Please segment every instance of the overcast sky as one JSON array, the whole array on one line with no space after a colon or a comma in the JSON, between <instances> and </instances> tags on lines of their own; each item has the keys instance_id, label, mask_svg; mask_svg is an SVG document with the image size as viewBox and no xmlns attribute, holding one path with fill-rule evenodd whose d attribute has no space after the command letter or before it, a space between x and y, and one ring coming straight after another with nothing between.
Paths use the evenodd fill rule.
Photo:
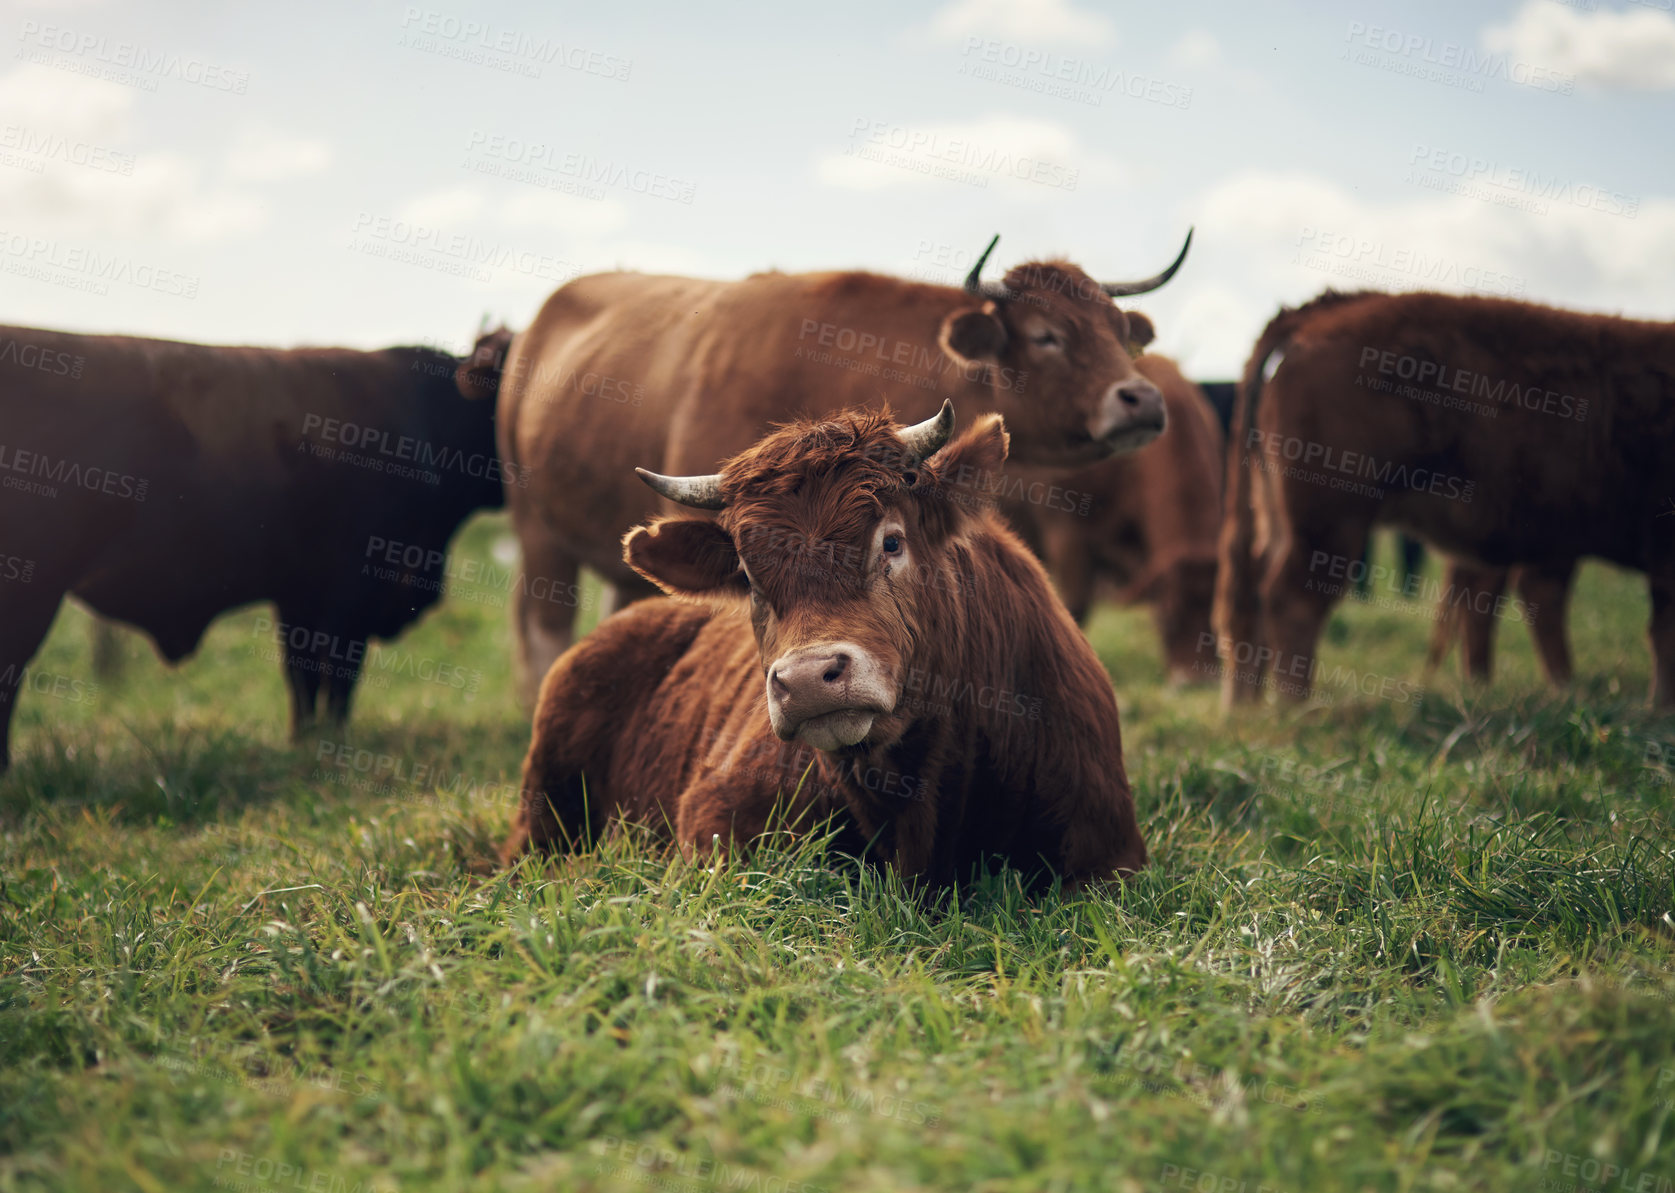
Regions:
<instances>
[{"instance_id":1,"label":"overcast sky","mask_svg":"<svg viewBox=\"0 0 1675 1193\"><path fill-rule=\"evenodd\" d=\"M1146 275L1169 261L1188 225L1198 228L1191 259L1171 286L1141 300L1167 350L1203 380L1232 374L1277 306L1332 285L1490 293L1658 318L1675 318L1675 1L1102 4L1073 0L828 4L129 4L0 4L0 322L261 345L465 343L485 312L521 328L564 277L615 267L731 278L764 269L860 267L954 281L997 230L996 275L1019 260L1064 255L1100 278Z\"/></svg>"}]
</instances>

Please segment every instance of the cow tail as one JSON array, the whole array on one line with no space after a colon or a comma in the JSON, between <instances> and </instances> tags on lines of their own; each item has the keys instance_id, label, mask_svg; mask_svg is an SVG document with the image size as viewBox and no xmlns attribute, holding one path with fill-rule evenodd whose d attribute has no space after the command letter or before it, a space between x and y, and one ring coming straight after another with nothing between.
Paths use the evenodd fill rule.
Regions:
<instances>
[{"instance_id":1,"label":"cow tail","mask_svg":"<svg viewBox=\"0 0 1675 1193\"><path fill-rule=\"evenodd\" d=\"M1222 665L1224 709L1241 699L1255 698L1259 676L1250 669L1258 644L1260 613L1258 562L1254 555L1255 531L1254 485L1251 446L1262 387L1282 357L1298 312L1284 310L1263 331L1238 382L1230 425L1213 624ZM1239 657L1246 659L1246 670L1240 672Z\"/></svg>"}]
</instances>

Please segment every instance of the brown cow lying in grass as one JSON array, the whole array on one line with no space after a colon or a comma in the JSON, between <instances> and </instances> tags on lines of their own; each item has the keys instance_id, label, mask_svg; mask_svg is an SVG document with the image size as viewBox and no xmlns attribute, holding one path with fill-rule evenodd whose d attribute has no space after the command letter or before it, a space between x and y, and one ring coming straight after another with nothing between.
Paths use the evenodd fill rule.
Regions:
<instances>
[{"instance_id":1,"label":"brown cow lying in grass","mask_svg":"<svg viewBox=\"0 0 1675 1193\"><path fill-rule=\"evenodd\" d=\"M623 545L628 564L679 600L640 602L616 614L554 664L542 684L523 776L524 801L502 855L508 864L526 850L559 851L587 843L616 819L642 822L673 836L688 856L836 813L857 841L903 876L937 888L957 882L986 857L1041 875L1042 865L1076 885L1136 871L1147 859L1122 761L1118 713L1109 678L1032 555L978 495L1006 458L1007 436L1000 416L987 415L951 443L952 403L925 423L899 431L885 414L857 411L781 427L707 477L644 477L665 496L719 517L664 517L629 532Z\"/></svg>"}]
</instances>

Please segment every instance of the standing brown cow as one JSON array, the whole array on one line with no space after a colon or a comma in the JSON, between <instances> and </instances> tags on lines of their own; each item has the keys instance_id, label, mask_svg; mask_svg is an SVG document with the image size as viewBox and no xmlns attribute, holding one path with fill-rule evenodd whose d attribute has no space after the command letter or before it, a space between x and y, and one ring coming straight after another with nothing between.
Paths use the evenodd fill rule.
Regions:
<instances>
[{"instance_id":1,"label":"standing brown cow","mask_svg":"<svg viewBox=\"0 0 1675 1193\"><path fill-rule=\"evenodd\" d=\"M922 420L951 398L968 410L1000 412L1011 427L1020 464L1072 468L1140 447L1164 429L1163 401L1155 386L1134 368L1127 345L1149 343L1153 328L1143 316L1118 310L1111 297L1147 292L1167 282L1185 257L1186 248L1161 274L1138 282L1100 284L1066 261L1016 266L1001 285L979 281L987 250L960 289L858 272L756 275L733 283L613 272L579 279L557 290L511 346L498 387L500 448L511 468L533 470L529 487L507 492L510 515L522 549L524 589L573 586L583 564L602 574L618 603L655 591L620 558L621 535L659 510L658 500L631 475L637 464L675 473L708 472L780 420L860 406ZM527 689L571 641L573 610L551 602L521 601L515 613L518 660Z\"/></svg>"},{"instance_id":2,"label":"standing brown cow","mask_svg":"<svg viewBox=\"0 0 1675 1193\"><path fill-rule=\"evenodd\" d=\"M1238 446L1231 454L1216 615L1227 703L1254 696L1270 675L1289 696L1309 694L1319 631L1339 592L1319 582L1318 563L1356 556L1374 523L1394 524L1452 555L1495 567L1525 564L1557 568L1591 555L1646 572L1652 597L1653 700L1675 702L1675 521L1666 517L1675 494L1675 325L1575 313L1520 302L1428 294L1327 294L1300 309L1283 311L1264 331L1246 367L1236 418Z\"/></svg>"},{"instance_id":3,"label":"standing brown cow","mask_svg":"<svg viewBox=\"0 0 1675 1193\"><path fill-rule=\"evenodd\" d=\"M669 499L720 513L718 517L663 517L628 534L622 549L629 566L681 600L643 602L618 613L560 658L543 682L523 778L524 803L502 855L508 863L528 848L552 852L588 841L619 817L671 832L686 854L757 837L777 823L807 824L840 812L859 842L906 877L947 886L989 856L1080 884L1134 871L1147 861L1122 760L1117 708L1109 679L1031 554L986 504L974 479L999 470L1008 444L1001 418L987 414L951 444L952 405L899 435L887 415L860 411L784 426L707 477L645 477Z\"/></svg>"},{"instance_id":4,"label":"standing brown cow","mask_svg":"<svg viewBox=\"0 0 1675 1193\"><path fill-rule=\"evenodd\" d=\"M1152 607L1172 683L1211 679L1217 671L1211 629L1221 507L1222 432L1210 402L1169 358L1147 354L1136 359L1136 369L1162 391L1168 424L1159 440L1145 450L1101 462L1070 474L1024 472L1006 477L1003 511L1042 557L1073 617L1085 623L1099 581L1117 585L1119 601L1148 603Z\"/></svg>"},{"instance_id":5,"label":"standing brown cow","mask_svg":"<svg viewBox=\"0 0 1675 1193\"><path fill-rule=\"evenodd\" d=\"M448 540L474 510L501 505L503 476L495 453L492 409L462 399L455 384L456 358L423 348L280 350L0 327L0 769L6 768L9 726L17 695L49 679L27 669L67 594L101 614L144 630L171 663L190 655L216 616L249 603L273 601L295 736L319 717L342 724L373 638L393 638L441 597Z\"/></svg>"}]
</instances>

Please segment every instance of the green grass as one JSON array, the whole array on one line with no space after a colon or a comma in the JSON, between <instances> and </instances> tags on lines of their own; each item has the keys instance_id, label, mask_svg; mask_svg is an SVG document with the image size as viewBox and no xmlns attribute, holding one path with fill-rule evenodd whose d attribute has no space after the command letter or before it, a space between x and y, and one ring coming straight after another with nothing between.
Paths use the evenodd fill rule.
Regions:
<instances>
[{"instance_id":1,"label":"green grass","mask_svg":"<svg viewBox=\"0 0 1675 1193\"><path fill-rule=\"evenodd\" d=\"M617 841L561 870L511 882L489 869L526 742L526 722L510 696L507 619L492 586L437 608L396 649L466 669L465 688L403 677L363 689L348 740L285 741L282 684L253 611L224 617L189 663L169 672L133 637L124 674L92 694L88 618L67 609L35 667L51 693L23 697L14 768L0 790L0 1189L390 1189L991 1190L1670 1189L1675 1175L1675 861L1671 848L1675 722L1644 710L1646 596L1636 576L1589 566L1571 620L1581 679L1566 696L1542 691L1524 627L1502 626L1498 680L1483 692L1421 675L1426 611L1350 604L1334 616L1323 663L1425 686L1423 699L1386 700L1340 689L1330 705L1219 717L1213 691L1168 691L1149 619L1139 610L1102 609L1090 629L1122 701L1126 757L1155 864L1127 889L1100 897L1021 896L1014 875L994 875L953 906L927 911L881 873L841 865L809 841L719 868L681 864L647 841ZM488 560L504 523L480 518L458 553Z\"/></svg>"}]
</instances>

